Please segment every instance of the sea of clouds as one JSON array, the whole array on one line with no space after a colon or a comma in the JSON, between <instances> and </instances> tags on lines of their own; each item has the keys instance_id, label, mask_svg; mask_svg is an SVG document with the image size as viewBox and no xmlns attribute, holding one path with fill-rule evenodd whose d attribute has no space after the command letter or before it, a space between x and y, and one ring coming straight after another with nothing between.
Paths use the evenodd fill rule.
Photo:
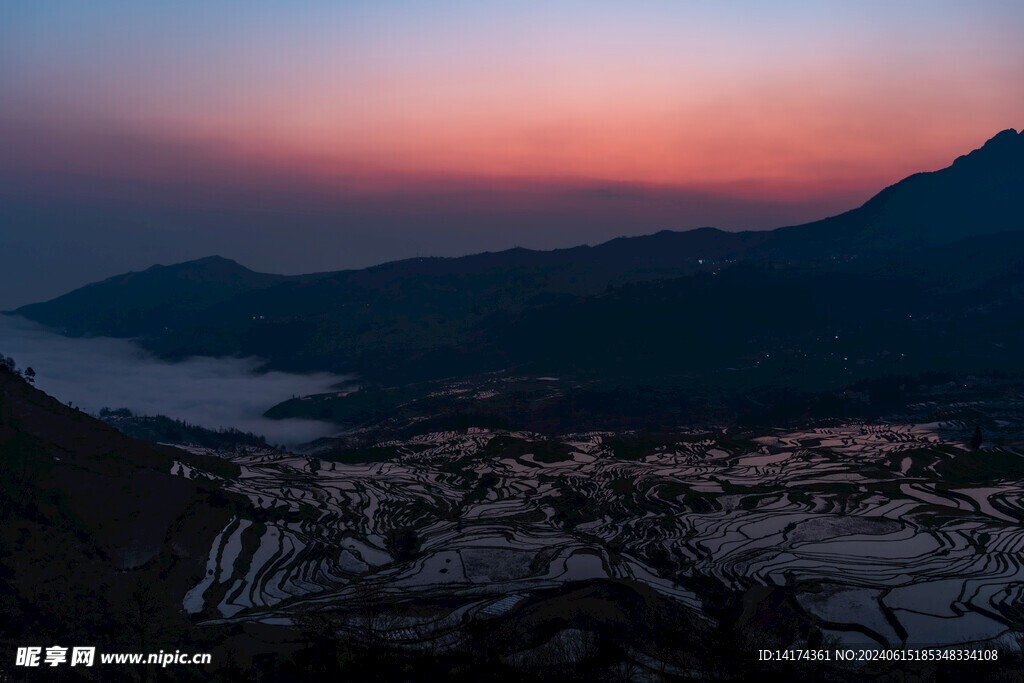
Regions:
<instances>
[{"instance_id":1,"label":"sea of clouds","mask_svg":"<svg viewBox=\"0 0 1024 683\"><path fill-rule=\"evenodd\" d=\"M21 370L31 366L36 373L36 386L64 403L70 402L94 416L103 408L127 408L137 415L163 415L212 429L233 428L262 435L272 443L292 446L336 433L337 427L329 423L311 420L272 420L261 416L268 408L291 397L338 390L350 384L350 378L327 373L297 374L278 372L259 373L260 359L195 357L171 364L150 354L130 340L106 338L69 338L21 317L0 314L0 353L13 357Z\"/></svg>"}]
</instances>

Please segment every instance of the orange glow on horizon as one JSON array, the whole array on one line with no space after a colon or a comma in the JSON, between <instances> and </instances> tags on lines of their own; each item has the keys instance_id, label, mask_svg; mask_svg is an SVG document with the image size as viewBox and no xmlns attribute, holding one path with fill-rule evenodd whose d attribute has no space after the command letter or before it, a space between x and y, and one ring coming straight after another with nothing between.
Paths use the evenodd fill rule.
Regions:
<instances>
[{"instance_id":1,"label":"orange glow on horizon","mask_svg":"<svg viewBox=\"0 0 1024 683\"><path fill-rule=\"evenodd\" d=\"M452 185L582 186L607 184L700 192L777 201L806 201L823 195L875 191L911 173L942 167L1002 129L1024 126L1024 52L1018 33L1024 10L1008 2L954 2L925 12L918 3L897 3L880 13L861 3L673 3L648 3L401 3L297 3L305 8L262 6L243 13L215 3L191 3L190 11L148 4L129 14L102 0L72 15L29 3L12 12L8 28L0 27L0 139L8 149L0 169L182 182L215 194L217 187L271 186L277 180L294 189L346 193L399 193Z\"/></svg>"}]
</instances>

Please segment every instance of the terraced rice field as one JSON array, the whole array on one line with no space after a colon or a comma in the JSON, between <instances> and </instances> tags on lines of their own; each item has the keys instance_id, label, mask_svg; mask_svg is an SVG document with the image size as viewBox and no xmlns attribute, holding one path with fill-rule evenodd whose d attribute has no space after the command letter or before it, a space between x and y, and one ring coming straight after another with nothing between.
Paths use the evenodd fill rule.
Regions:
<instances>
[{"instance_id":1,"label":"terraced rice field","mask_svg":"<svg viewBox=\"0 0 1024 683\"><path fill-rule=\"evenodd\" d=\"M687 587L695 577L714 578L726 589L742 591L759 584L792 587L798 604L828 633L846 644L939 645L991 640L1024 629L1024 457L1012 446L971 451L947 435L962 432L965 424L851 425L750 437L687 435L666 443L595 433L564 438L557 445L530 434L476 430L431 434L407 441L378 444L395 454L389 461L348 465L310 456L271 454L232 457L243 471L227 488L247 497L262 514L233 518L213 542L204 579L185 596L183 608L209 621L254 619L279 624L312 605L345 605L371 593L388 601L445 603L427 616L397 620L388 627L391 639L412 642L441 637L465 618L501 615L531 592L570 581L607 577L638 580L700 612L701 598ZM210 475L176 466L174 473L190 477Z\"/></svg>"}]
</instances>

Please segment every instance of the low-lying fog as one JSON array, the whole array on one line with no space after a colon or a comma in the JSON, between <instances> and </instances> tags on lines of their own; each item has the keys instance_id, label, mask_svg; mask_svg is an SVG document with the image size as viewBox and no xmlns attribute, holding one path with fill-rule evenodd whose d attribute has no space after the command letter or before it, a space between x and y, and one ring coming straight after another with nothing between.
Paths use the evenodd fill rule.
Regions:
<instances>
[{"instance_id":1,"label":"low-lying fog","mask_svg":"<svg viewBox=\"0 0 1024 683\"><path fill-rule=\"evenodd\" d=\"M168 363L149 354L129 340L106 338L67 338L21 317L0 315L0 353L13 357L21 370L31 366L36 372L36 386L64 403L70 402L94 416L104 407L127 408L137 415L164 415L209 428L234 428L263 435L273 444L295 445L334 433L337 429L329 423L310 420L271 420L261 416L270 407L292 396L326 392L344 385L349 378L327 373L304 375L279 372L255 373L260 361L253 359L195 357L176 363Z\"/></svg>"}]
</instances>

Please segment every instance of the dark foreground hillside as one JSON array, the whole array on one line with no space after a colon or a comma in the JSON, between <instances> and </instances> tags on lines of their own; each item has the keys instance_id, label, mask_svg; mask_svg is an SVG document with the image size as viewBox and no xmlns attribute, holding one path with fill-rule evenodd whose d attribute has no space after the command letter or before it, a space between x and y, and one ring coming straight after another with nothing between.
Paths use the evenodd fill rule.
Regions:
<instances>
[{"instance_id":1,"label":"dark foreground hillside","mask_svg":"<svg viewBox=\"0 0 1024 683\"><path fill-rule=\"evenodd\" d=\"M56 401L6 369L0 372L0 554L0 679L19 680L27 671L13 667L16 648L30 646L94 646L101 652L144 652L171 651L195 640L192 626L180 611L180 596L204 574L207 549L215 532L231 516L226 500L212 481L190 480L169 474L175 461L198 463L223 476L232 476L238 468L224 462L136 441L79 411ZM129 672L93 669L78 673L93 680L117 680Z\"/></svg>"}]
</instances>

